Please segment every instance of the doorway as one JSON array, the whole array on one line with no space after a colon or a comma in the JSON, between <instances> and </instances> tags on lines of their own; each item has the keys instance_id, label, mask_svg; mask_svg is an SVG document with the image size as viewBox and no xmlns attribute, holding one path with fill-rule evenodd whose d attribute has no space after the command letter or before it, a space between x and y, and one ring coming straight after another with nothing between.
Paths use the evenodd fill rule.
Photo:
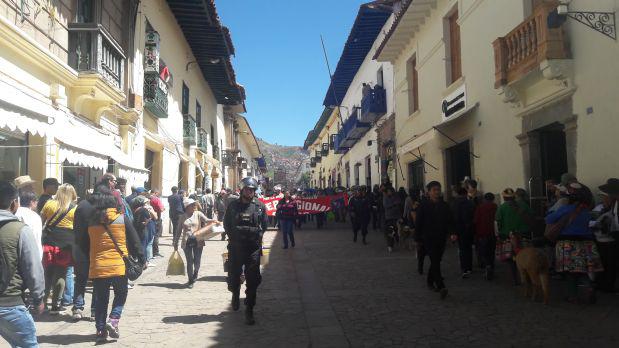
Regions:
<instances>
[{"instance_id":1,"label":"doorway","mask_svg":"<svg viewBox=\"0 0 619 348\"><path fill-rule=\"evenodd\" d=\"M423 160L418 160L408 163L408 188L412 188L418 191L422 190L425 186L424 177L424 164Z\"/></svg>"},{"instance_id":2,"label":"doorway","mask_svg":"<svg viewBox=\"0 0 619 348\"><path fill-rule=\"evenodd\" d=\"M568 172L566 136L561 126L557 125L557 126L547 128L539 131L540 147L541 177L543 182L549 180L553 180L556 182L560 182L561 175Z\"/></svg>"},{"instance_id":3,"label":"doorway","mask_svg":"<svg viewBox=\"0 0 619 348\"><path fill-rule=\"evenodd\" d=\"M447 189L450 189L452 185L459 185L466 178L471 176L470 142L468 140L446 149L446 166L447 168L446 173L447 185L448 185Z\"/></svg>"}]
</instances>

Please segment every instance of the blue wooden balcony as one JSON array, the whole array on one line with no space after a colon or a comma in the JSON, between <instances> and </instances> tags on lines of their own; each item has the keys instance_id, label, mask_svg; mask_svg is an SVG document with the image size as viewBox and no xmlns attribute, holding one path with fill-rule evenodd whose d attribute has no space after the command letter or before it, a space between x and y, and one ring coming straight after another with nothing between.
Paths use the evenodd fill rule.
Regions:
<instances>
[{"instance_id":1,"label":"blue wooden balcony","mask_svg":"<svg viewBox=\"0 0 619 348\"><path fill-rule=\"evenodd\" d=\"M343 137L342 139L341 146L352 148L356 143L359 140L367 133L371 127L371 122L363 122L359 120L358 115L358 109L354 109L354 111L344 123L340 133Z\"/></svg>"},{"instance_id":2,"label":"blue wooden balcony","mask_svg":"<svg viewBox=\"0 0 619 348\"><path fill-rule=\"evenodd\" d=\"M334 153L337 154L344 154L348 152L349 148L342 145L343 136L341 133L341 129L340 131L337 135L336 133L335 136L333 140L334 144Z\"/></svg>"},{"instance_id":3,"label":"blue wooden balcony","mask_svg":"<svg viewBox=\"0 0 619 348\"><path fill-rule=\"evenodd\" d=\"M373 88L369 88L365 95L363 97L361 103L361 113L359 119L360 121L369 123L374 122L381 117L387 112L386 95L386 90L381 86L378 85Z\"/></svg>"}]
</instances>

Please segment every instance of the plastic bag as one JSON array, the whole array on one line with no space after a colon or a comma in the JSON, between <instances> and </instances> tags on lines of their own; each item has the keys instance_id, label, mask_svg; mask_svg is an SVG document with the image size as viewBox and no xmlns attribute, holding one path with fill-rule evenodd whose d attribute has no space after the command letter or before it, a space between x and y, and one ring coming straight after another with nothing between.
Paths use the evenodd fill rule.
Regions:
<instances>
[{"instance_id":1,"label":"plastic bag","mask_svg":"<svg viewBox=\"0 0 619 348\"><path fill-rule=\"evenodd\" d=\"M171 256L168 263L167 273L166 273L168 276L173 275L185 275L185 266L182 258L179 252L178 251L174 251L174 252Z\"/></svg>"}]
</instances>

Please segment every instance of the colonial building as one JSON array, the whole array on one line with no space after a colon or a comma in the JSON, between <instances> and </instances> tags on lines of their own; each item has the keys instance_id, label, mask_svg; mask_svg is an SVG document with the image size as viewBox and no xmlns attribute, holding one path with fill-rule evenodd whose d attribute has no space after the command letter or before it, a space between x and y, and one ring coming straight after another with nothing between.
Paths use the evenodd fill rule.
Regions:
<instances>
[{"instance_id":1,"label":"colonial building","mask_svg":"<svg viewBox=\"0 0 619 348\"><path fill-rule=\"evenodd\" d=\"M380 169L388 166L387 158L381 158L384 141L379 143L377 131L388 116L393 113L393 73L391 64L378 62L372 59L375 52L390 25L388 21L393 9L384 2L371 2L361 6L331 81L323 103L325 109L316 126L309 134L305 146L310 150L312 171L311 184L316 187L324 188L328 187L364 185L371 186L388 180L387 170Z\"/></svg>"},{"instance_id":2,"label":"colonial building","mask_svg":"<svg viewBox=\"0 0 619 348\"><path fill-rule=\"evenodd\" d=\"M75 185L81 197L105 171L128 179L130 185L158 189L166 196L174 185L191 191L200 188L219 189L226 185L226 169L221 162L222 151L229 142L226 130L225 110L244 112L245 91L237 82L231 60L234 49L229 31L220 21L213 1L147 0L61 0L53 2L33 1L0 1L0 167L0 178L8 180L27 174L40 183L47 176ZM242 148L249 159L262 158L258 148L248 145ZM245 118L245 134L244 139L253 135Z\"/></svg>"},{"instance_id":3,"label":"colonial building","mask_svg":"<svg viewBox=\"0 0 619 348\"><path fill-rule=\"evenodd\" d=\"M595 187L619 171L619 158L611 145L619 127L617 123L617 90L619 78L619 50L613 18L619 2L615 0L586 1L574 0L567 5L551 0L438 0L404 1L375 57L378 61L392 63L394 67L396 148L398 164L405 170L395 172L397 186L418 187L431 180L438 180L449 185L457 184L468 177L478 179L484 191L499 192L506 187L525 187L535 196L543 196L545 180L560 178L561 173L572 172L584 183ZM608 13L584 17L583 11Z\"/></svg>"}]
</instances>

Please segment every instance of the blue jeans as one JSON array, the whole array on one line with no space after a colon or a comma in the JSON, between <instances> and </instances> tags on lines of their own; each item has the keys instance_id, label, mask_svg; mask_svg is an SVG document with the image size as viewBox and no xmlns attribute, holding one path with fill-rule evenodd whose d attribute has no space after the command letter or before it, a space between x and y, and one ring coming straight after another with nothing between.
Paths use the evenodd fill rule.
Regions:
<instances>
[{"instance_id":1,"label":"blue jeans","mask_svg":"<svg viewBox=\"0 0 619 348\"><path fill-rule=\"evenodd\" d=\"M153 258L153 244L155 236L157 232L157 228L156 221L152 220L147 223L145 230L145 236L142 242L144 253L146 260L149 261Z\"/></svg>"},{"instance_id":2,"label":"blue jeans","mask_svg":"<svg viewBox=\"0 0 619 348\"><path fill-rule=\"evenodd\" d=\"M8 307L0 307L0 335L13 347L38 347L35 324L33 319L27 308L23 305Z\"/></svg>"},{"instance_id":3,"label":"blue jeans","mask_svg":"<svg viewBox=\"0 0 619 348\"><path fill-rule=\"evenodd\" d=\"M112 307L109 318L120 319L127 297L128 291L128 282L126 276L115 276L117 277L103 278L99 278L93 279L93 290L96 297L95 302L95 321L97 331L101 331L105 328L107 316L107 312L109 301L109 293L110 286L113 288L114 296Z\"/></svg>"},{"instance_id":4,"label":"blue jeans","mask_svg":"<svg viewBox=\"0 0 619 348\"><path fill-rule=\"evenodd\" d=\"M295 221L293 220L284 219L280 219L280 223L283 234L284 243L284 247L288 248L288 239L290 238L291 245L294 247L295 245L294 235L293 233Z\"/></svg>"},{"instance_id":5,"label":"blue jeans","mask_svg":"<svg viewBox=\"0 0 619 348\"><path fill-rule=\"evenodd\" d=\"M65 280L65 286L64 293L62 299L62 305L67 306L68 306L73 303L74 291L74 267L70 265L67 269Z\"/></svg>"}]
</instances>

